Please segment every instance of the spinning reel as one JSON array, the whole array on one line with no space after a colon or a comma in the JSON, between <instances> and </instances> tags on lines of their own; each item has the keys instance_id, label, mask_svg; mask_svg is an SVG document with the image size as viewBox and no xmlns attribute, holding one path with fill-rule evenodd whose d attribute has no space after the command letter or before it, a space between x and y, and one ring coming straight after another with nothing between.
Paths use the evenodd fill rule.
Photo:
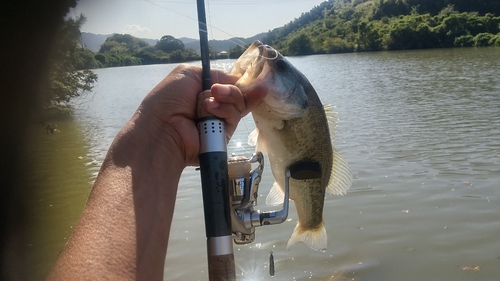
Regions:
<instances>
[{"instance_id":1,"label":"spinning reel","mask_svg":"<svg viewBox=\"0 0 500 281\"><path fill-rule=\"evenodd\" d=\"M249 159L244 156L237 156L233 154L228 158L229 190L231 209L231 219L232 231L235 243L239 245L248 244L254 241L255 237L255 227L269 225L279 224L283 222L287 219L289 206L289 177L299 180L318 178L322 176L321 166L319 162L300 162L293 165L285 172L285 185L283 205L281 210L261 212L253 209L257 205L258 191L264 166L264 158L262 152L257 152ZM252 169L252 164L257 164L256 168Z\"/></svg>"}]
</instances>

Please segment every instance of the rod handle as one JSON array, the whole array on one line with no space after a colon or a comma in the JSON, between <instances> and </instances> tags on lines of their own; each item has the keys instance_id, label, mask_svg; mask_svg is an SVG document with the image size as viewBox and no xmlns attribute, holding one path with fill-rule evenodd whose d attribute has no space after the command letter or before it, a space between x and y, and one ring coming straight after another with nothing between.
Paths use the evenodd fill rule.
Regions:
<instances>
[{"instance_id":1,"label":"rod handle","mask_svg":"<svg viewBox=\"0 0 500 281\"><path fill-rule=\"evenodd\" d=\"M205 99L210 97L212 96L211 93L210 89L206 90L205 90L198 94L197 99L196 113L196 117L197 119L205 117L211 116L204 108L202 103Z\"/></svg>"},{"instance_id":2,"label":"rod handle","mask_svg":"<svg viewBox=\"0 0 500 281\"><path fill-rule=\"evenodd\" d=\"M221 255L208 256L209 278L210 281L236 281L235 266L234 255L232 252L231 254Z\"/></svg>"}]
</instances>

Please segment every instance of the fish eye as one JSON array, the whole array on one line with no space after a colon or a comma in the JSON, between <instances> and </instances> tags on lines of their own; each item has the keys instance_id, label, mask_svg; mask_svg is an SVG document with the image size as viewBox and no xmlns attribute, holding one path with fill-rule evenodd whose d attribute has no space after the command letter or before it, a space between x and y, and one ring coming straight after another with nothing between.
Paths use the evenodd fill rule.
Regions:
<instances>
[{"instance_id":1,"label":"fish eye","mask_svg":"<svg viewBox=\"0 0 500 281\"><path fill-rule=\"evenodd\" d=\"M284 60L280 59L281 60L277 60L275 64L278 71L283 71L287 70L288 66L286 62Z\"/></svg>"}]
</instances>

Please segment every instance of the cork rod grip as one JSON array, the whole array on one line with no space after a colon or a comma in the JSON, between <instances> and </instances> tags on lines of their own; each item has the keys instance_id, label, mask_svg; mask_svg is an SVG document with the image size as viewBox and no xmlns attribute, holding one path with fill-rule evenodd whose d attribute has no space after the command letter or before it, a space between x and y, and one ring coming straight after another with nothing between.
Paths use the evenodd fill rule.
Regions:
<instances>
[{"instance_id":1,"label":"cork rod grip","mask_svg":"<svg viewBox=\"0 0 500 281\"><path fill-rule=\"evenodd\" d=\"M210 90L206 90L198 94L197 98L196 113L196 119L199 119L205 117L212 116L204 109L203 104L204 100L208 98L212 97L211 92Z\"/></svg>"},{"instance_id":2,"label":"cork rod grip","mask_svg":"<svg viewBox=\"0 0 500 281\"><path fill-rule=\"evenodd\" d=\"M208 256L209 278L210 281L232 281L236 280L234 254L226 254L228 255Z\"/></svg>"}]
</instances>

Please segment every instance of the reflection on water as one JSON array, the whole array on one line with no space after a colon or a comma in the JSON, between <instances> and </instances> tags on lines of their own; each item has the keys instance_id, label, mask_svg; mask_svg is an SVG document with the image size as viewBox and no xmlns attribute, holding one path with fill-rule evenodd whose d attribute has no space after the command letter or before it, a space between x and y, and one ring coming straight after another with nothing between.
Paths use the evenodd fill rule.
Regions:
<instances>
[{"instance_id":1,"label":"reflection on water","mask_svg":"<svg viewBox=\"0 0 500 281\"><path fill-rule=\"evenodd\" d=\"M353 186L344 197L326 196L324 214L329 241L327 253L315 252L300 243L285 253L285 246L298 218L292 203L288 221L282 225L257 228L255 242L248 246L234 246L238 280L271 280L268 271L269 251L275 255L276 280L496 280L500 274L500 138L500 48L456 49L328 55L290 58L291 62L307 76L324 102L335 105L340 118L334 144L349 163L354 177ZM116 133L132 114L146 93L172 69L175 65L155 65L97 70L99 81L94 98L75 115L89 145L86 156L91 166L99 164ZM187 167L181 179L165 268L165 280L203 280L207 278L204 226L199 173L192 167ZM246 117L237 130L228 147L230 152L249 156L254 150L245 143L254 126L251 117ZM257 209L270 210L263 202L273 182L270 170L266 167L260 189L261 195ZM88 178L82 178L82 193L61 195L57 204L66 204L72 200L83 202L88 190ZM232 60L212 62L213 67L226 68ZM51 238L60 240L66 228L62 227ZM65 219L74 219L76 215L62 213ZM52 255L60 250L60 243L50 251Z\"/></svg>"}]
</instances>

